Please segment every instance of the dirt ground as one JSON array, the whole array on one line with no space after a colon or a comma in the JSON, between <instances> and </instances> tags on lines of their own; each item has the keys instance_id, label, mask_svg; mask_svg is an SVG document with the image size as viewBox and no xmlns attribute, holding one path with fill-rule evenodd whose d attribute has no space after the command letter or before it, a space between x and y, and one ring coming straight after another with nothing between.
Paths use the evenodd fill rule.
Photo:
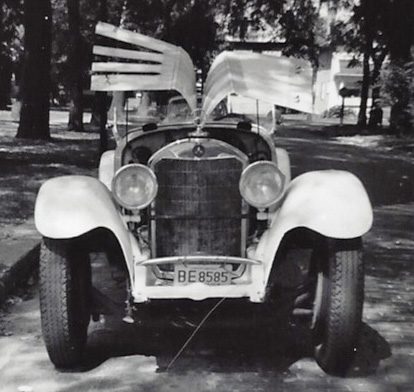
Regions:
<instances>
[{"instance_id":1,"label":"dirt ground","mask_svg":"<svg viewBox=\"0 0 414 392\"><path fill-rule=\"evenodd\" d=\"M364 324L352 373L346 378L329 377L317 367L309 352L306 335L298 325L272 330L255 327L243 330L236 325L220 329L204 329L167 373L166 367L188 335L188 331L177 326L165 330L125 324L115 315L91 324L88 360L84 368L70 373L57 372L49 361L41 338L36 279L31 279L27 287L10 298L8 305L0 315L0 391L6 391L158 391L310 391L411 392L414 388L414 273L414 152L412 139L401 139L389 136L326 136L316 124L309 130L306 124L293 124L283 128L275 142L289 151L294 175L311 170L326 168L346 169L357 174L366 186L375 208L374 227L364 239L366 270L366 299L364 307ZM69 173L94 173L97 162L97 135L66 133L61 126L54 129L52 141L46 144L14 140L15 125L0 121L0 225L19 223L31 217L36 190L46 178ZM122 307L123 293L113 284L109 291ZM102 275L101 283L110 285L110 277Z\"/></svg>"}]
</instances>

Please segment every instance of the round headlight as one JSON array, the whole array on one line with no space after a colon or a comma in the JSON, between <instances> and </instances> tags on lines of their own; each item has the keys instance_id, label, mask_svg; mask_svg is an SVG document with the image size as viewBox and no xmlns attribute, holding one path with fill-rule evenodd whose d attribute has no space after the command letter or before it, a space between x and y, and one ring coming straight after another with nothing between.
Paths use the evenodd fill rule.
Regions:
<instances>
[{"instance_id":1,"label":"round headlight","mask_svg":"<svg viewBox=\"0 0 414 392\"><path fill-rule=\"evenodd\" d=\"M285 177L276 164L270 161L258 161L245 168L241 176L239 184L240 193L247 203L257 208L267 208L274 204L279 200L283 193L285 181Z\"/></svg>"},{"instance_id":2,"label":"round headlight","mask_svg":"<svg viewBox=\"0 0 414 392\"><path fill-rule=\"evenodd\" d=\"M128 209L142 209L148 206L154 199L158 190L158 185L156 177L152 170L146 166L141 164L129 164L119 169L115 175L112 182L112 192L117 202L124 207Z\"/></svg>"}]
</instances>

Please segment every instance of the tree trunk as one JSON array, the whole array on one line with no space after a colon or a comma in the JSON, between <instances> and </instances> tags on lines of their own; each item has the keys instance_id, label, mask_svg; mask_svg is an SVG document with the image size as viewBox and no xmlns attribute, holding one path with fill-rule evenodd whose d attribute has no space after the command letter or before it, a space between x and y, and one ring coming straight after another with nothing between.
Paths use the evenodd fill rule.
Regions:
<instances>
[{"instance_id":1,"label":"tree trunk","mask_svg":"<svg viewBox=\"0 0 414 392\"><path fill-rule=\"evenodd\" d=\"M380 97L380 88L377 83L380 76L381 69L384 61L388 53L388 50L383 50L381 54L377 57L373 56L373 64L374 64L372 72L371 82L373 87L372 96L372 105L374 105L374 101L378 100Z\"/></svg>"},{"instance_id":2,"label":"tree trunk","mask_svg":"<svg viewBox=\"0 0 414 392\"><path fill-rule=\"evenodd\" d=\"M99 122L100 135L99 152L99 156L105 152L108 148L108 134L106 126L107 124L107 104L106 106L107 98L107 94L102 92L97 93L98 106L100 109L99 118L100 124Z\"/></svg>"},{"instance_id":3,"label":"tree trunk","mask_svg":"<svg viewBox=\"0 0 414 392\"><path fill-rule=\"evenodd\" d=\"M380 87L378 84L378 80L380 76L381 69L386 56L388 54L388 50L384 50L378 57L373 56L373 61L374 65L373 67L371 79L372 90L371 99L371 109L373 109L378 103L380 99ZM371 111L369 120L368 124L372 126L374 122L374 118L371 118L371 115L375 112Z\"/></svg>"},{"instance_id":4,"label":"tree trunk","mask_svg":"<svg viewBox=\"0 0 414 392\"><path fill-rule=\"evenodd\" d=\"M11 63L10 59L6 56L0 54L0 109L4 111L10 103L11 85L11 80L12 74Z\"/></svg>"},{"instance_id":5,"label":"tree trunk","mask_svg":"<svg viewBox=\"0 0 414 392\"><path fill-rule=\"evenodd\" d=\"M97 126L101 127L101 114L104 111L102 105L104 105L106 111L107 96L107 92L95 92L93 100L92 112L90 124L93 126L97 127ZM106 22L108 18L107 0L100 0L99 5L99 10L98 19L99 21ZM105 114L105 118L108 116Z\"/></svg>"},{"instance_id":6,"label":"tree trunk","mask_svg":"<svg viewBox=\"0 0 414 392\"><path fill-rule=\"evenodd\" d=\"M103 102L102 98L99 96L104 95L106 96L108 94L105 92L95 92L93 98L91 112L91 116L90 125L93 127L99 127L100 125L100 118L101 110L100 106L101 102Z\"/></svg>"},{"instance_id":7,"label":"tree trunk","mask_svg":"<svg viewBox=\"0 0 414 392\"><path fill-rule=\"evenodd\" d=\"M366 49L363 56L363 78L362 82L360 100L361 98L358 119L358 127L365 127L367 124L367 117L366 113L367 109L367 102L369 93L370 81L370 72L369 57L369 53Z\"/></svg>"},{"instance_id":8,"label":"tree trunk","mask_svg":"<svg viewBox=\"0 0 414 392\"><path fill-rule=\"evenodd\" d=\"M24 26L25 30L24 43L24 66L21 89L22 104L20 120L18 131L16 137L21 138L46 139L50 139L49 120L50 67L51 57L51 5L50 0L24 0Z\"/></svg>"},{"instance_id":9,"label":"tree trunk","mask_svg":"<svg viewBox=\"0 0 414 392\"><path fill-rule=\"evenodd\" d=\"M317 78L319 67L319 61L313 61L312 64L312 114L310 114L310 120L312 120L314 116L313 117L313 113L315 113L316 93L316 86Z\"/></svg>"},{"instance_id":10,"label":"tree trunk","mask_svg":"<svg viewBox=\"0 0 414 392\"><path fill-rule=\"evenodd\" d=\"M82 39L80 29L79 0L67 0L69 29L69 38L68 53L70 102L69 105L69 118L68 129L75 131L83 131L83 85L82 81L83 77L82 46Z\"/></svg>"},{"instance_id":11,"label":"tree trunk","mask_svg":"<svg viewBox=\"0 0 414 392\"><path fill-rule=\"evenodd\" d=\"M394 91L391 92L393 103L390 116L390 128L392 129L398 134L408 133L414 129L414 114L413 110L414 106L413 91L413 74L414 70L411 61L410 63L406 63L395 61L391 61L392 72L397 75L399 80L395 83Z\"/></svg>"}]
</instances>

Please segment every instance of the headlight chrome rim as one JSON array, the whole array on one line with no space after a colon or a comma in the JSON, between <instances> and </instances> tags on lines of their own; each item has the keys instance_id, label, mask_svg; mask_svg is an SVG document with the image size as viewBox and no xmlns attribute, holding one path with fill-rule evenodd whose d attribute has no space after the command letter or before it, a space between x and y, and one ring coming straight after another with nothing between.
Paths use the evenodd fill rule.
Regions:
<instances>
[{"instance_id":1,"label":"headlight chrome rim","mask_svg":"<svg viewBox=\"0 0 414 392\"><path fill-rule=\"evenodd\" d=\"M245 201L250 205L258 209L264 209L269 208L273 206L279 201L280 201L284 194L286 183L286 178L275 162L269 161L257 161L247 166L243 171L240 178L239 185L239 189L240 193ZM254 172L259 166L267 166L271 168L278 175L280 182L280 189L278 194L271 200L267 202L260 202L248 196L247 192L245 190L247 180Z\"/></svg>"},{"instance_id":2,"label":"headlight chrome rim","mask_svg":"<svg viewBox=\"0 0 414 392\"><path fill-rule=\"evenodd\" d=\"M145 165L136 163L132 163L121 167L115 174L113 178L111 186L112 194L118 204L125 208L129 210L141 210L149 206L154 200L158 192L158 182L156 176L152 170L152 169ZM144 202L138 203L127 203L118 193L116 188L117 186L117 181L119 181L125 173L132 170L136 171L140 171L146 174L152 182L152 189L150 193Z\"/></svg>"}]
</instances>

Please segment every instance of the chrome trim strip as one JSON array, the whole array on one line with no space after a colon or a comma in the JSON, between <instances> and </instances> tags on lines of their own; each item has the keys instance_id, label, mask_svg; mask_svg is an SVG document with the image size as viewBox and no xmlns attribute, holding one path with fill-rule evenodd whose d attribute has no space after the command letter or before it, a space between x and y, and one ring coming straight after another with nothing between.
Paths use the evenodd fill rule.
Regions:
<instances>
[{"instance_id":1,"label":"chrome trim strip","mask_svg":"<svg viewBox=\"0 0 414 392\"><path fill-rule=\"evenodd\" d=\"M153 170L156 163L165 158L169 158L170 157L178 159L189 160L210 160L224 158L229 158L234 156L229 154L229 155L222 153L216 156L208 157L197 158L181 157L173 151L174 147L178 146L182 144L201 144L208 148L208 146L217 146L222 148L233 153L237 159L243 163L244 169L248 163L248 157L242 152L233 146L220 140L208 138L183 138L175 141L163 147L157 151L148 159L148 164Z\"/></svg>"},{"instance_id":2,"label":"chrome trim strip","mask_svg":"<svg viewBox=\"0 0 414 392\"><path fill-rule=\"evenodd\" d=\"M194 255L192 256L175 256L155 258L143 261L144 262L137 262L137 265L145 266L149 265L162 264L172 264L195 263L223 263L221 262L230 263L251 264L260 266L261 262L256 260L246 258L231 256L223 256L201 255Z\"/></svg>"},{"instance_id":3,"label":"chrome trim strip","mask_svg":"<svg viewBox=\"0 0 414 392\"><path fill-rule=\"evenodd\" d=\"M244 257L246 254L247 243L248 229L248 210L249 208L247 204L242 197L242 209L241 230L241 251L240 255Z\"/></svg>"},{"instance_id":4,"label":"chrome trim strip","mask_svg":"<svg viewBox=\"0 0 414 392\"><path fill-rule=\"evenodd\" d=\"M149 223L150 229L150 230L151 252L152 256L156 256L156 222L154 218L155 210L155 204L154 206L155 201L153 201L150 207L150 225Z\"/></svg>"}]
</instances>

